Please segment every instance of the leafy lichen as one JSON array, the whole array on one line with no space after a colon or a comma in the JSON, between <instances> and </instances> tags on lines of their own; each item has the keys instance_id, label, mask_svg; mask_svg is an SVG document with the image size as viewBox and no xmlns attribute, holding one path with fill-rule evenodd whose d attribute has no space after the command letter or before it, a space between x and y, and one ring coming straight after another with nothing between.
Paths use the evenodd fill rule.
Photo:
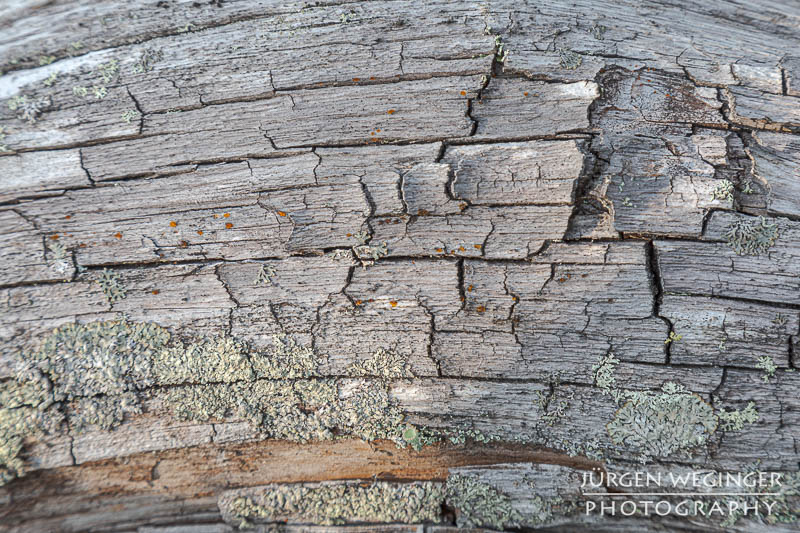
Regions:
<instances>
[{"instance_id":1,"label":"leafy lichen","mask_svg":"<svg viewBox=\"0 0 800 533\"><path fill-rule=\"evenodd\" d=\"M566 69L573 70L578 68L582 63L582 56L574 51L567 49L561 48L559 49L560 65L561 67Z\"/></svg>"},{"instance_id":2,"label":"leafy lichen","mask_svg":"<svg viewBox=\"0 0 800 533\"><path fill-rule=\"evenodd\" d=\"M729 244L736 254L741 255L760 255L767 252L774 244L779 236L777 225L768 223L766 219L762 216L755 221L740 220L732 224L728 229L725 235Z\"/></svg>"},{"instance_id":3,"label":"leafy lichen","mask_svg":"<svg viewBox=\"0 0 800 533\"><path fill-rule=\"evenodd\" d=\"M714 199L732 202L733 198L734 186L732 182L726 179L724 179L719 181L712 191L712 196Z\"/></svg>"},{"instance_id":4,"label":"leafy lichen","mask_svg":"<svg viewBox=\"0 0 800 533\"><path fill-rule=\"evenodd\" d=\"M777 368L772 357L766 355L759 357L756 367L764 371L764 374L761 379L765 382L769 382L775 375Z\"/></svg>"},{"instance_id":5,"label":"leafy lichen","mask_svg":"<svg viewBox=\"0 0 800 533\"><path fill-rule=\"evenodd\" d=\"M131 109L129 109L124 111L121 115L122 120L127 123L131 123L132 120L136 119L139 115L138 111Z\"/></svg>"},{"instance_id":6,"label":"leafy lichen","mask_svg":"<svg viewBox=\"0 0 800 533\"><path fill-rule=\"evenodd\" d=\"M115 272L104 268L99 277L96 281L100 286L109 303L113 303L126 297L126 291L119 275Z\"/></svg>"},{"instance_id":7,"label":"leafy lichen","mask_svg":"<svg viewBox=\"0 0 800 533\"><path fill-rule=\"evenodd\" d=\"M263 284L264 285L272 285L272 279L275 275L276 271L274 267L270 265L261 265L258 272L257 276L254 282L255 285Z\"/></svg>"},{"instance_id":8,"label":"leafy lichen","mask_svg":"<svg viewBox=\"0 0 800 533\"><path fill-rule=\"evenodd\" d=\"M727 430L741 429L744 423L751 423L757 420L757 413L752 406L740 413L721 411L717 412L699 396L687 390L678 383L666 382L659 391L636 391L617 388L614 372L619 360L610 352L593 366L593 375L596 386L612 397L619 407L613 420L605 426L613 444L628 446L638 451L643 463L653 457L662 457L677 454L690 454L694 449L707 443L710 436L721 426Z\"/></svg>"},{"instance_id":9,"label":"leafy lichen","mask_svg":"<svg viewBox=\"0 0 800 533\"><path fill-rule=\"evenodd\" d=\"M606 426L608 433L614 444L631 446L640 451L645 458L655 456L662 457L671 455L677 452L685 452L706 443L709 436L717 429L718 418L714 413L713 408L698 395L685 391L682 387L666 384L660 393L643 392L632 396L617 412L613 421Z\"/></svg>"},{"instance_id":10,"label":"leafy lichen","mask_svg":"<svg viewBox=\"0 0 800 533\"><path fill-rule=\"evenodd\" d=\"M37 99L30 98L25 95L17 95L10 99L7 105L11 111L15 111L18 119L26 121L30 123L35 123L41 114L50 104L50 100L47 96Z\"/></svg>"},{"instance_id":11,"label":"leafy lichen","mask_svg":"<svg viewBox=\"0 0 800 533\"><path fill-rule=\"evenodd\" d=\"M117 59L111 59L111 60L98 66L97 70L97 74L102 78L104 84L108 84L115 79L119 71L119 65Z\"/></svg>"},{"instance_id":12,"label":"leafy lichen","mask_svg":"<svg viewBox=\"0 0 800 533\"><path fill-rule=\"evenodd\" d=\"M749 402L744 410L732 410L728 411L724 409L720 409L717 414L720 420L720 430L725 431L738 431L744 428L744 424L751 424L757 422L759 418L759 414L755 408L754 402Z\"/></svg>"}]
</instances>

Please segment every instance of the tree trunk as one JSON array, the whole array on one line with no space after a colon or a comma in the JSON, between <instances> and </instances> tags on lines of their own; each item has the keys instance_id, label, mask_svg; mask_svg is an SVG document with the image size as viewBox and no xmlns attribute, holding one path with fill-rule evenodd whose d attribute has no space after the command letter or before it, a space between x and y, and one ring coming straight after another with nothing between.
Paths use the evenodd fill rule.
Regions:
<instances>
[{"instance_id":1,"label":"tree trunk","mask_svg":"<svg viewBox=\"0 0 800 533\"><path fill-rule=\"evenodd\" d=\"M567 531L791 531L798 517L800 405L796 355L800 330L800 10L795 2L678 1L324 1L309 3L234 0L141 2L15 0L0 9L0 258L0 531L184 533L253 530L448 533L460 528ZM650 492L695 493L698 487L633 484L606 474L599 487L583 486L588 473L671 475L710 470L736 474L755 470L778 474L779 484L714 489L724 512L680 516L677 503L697 496L651 496ZM622 502L666 501L672 512L626 515ZM731 501L758 506L760 513L732 512Z\"/></svg>"}]
</instances>

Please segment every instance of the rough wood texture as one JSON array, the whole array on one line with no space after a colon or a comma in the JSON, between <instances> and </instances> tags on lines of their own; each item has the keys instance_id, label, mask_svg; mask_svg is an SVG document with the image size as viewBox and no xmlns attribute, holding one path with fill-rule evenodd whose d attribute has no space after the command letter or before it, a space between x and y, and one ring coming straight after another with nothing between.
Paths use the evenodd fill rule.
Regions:
<instances>
[{"instance_id":1,"label":"rough wood texture","mask_svg":"<svg viewBox=\"0 0 800 533\"><path fill-rule=\"evenodd\" d=\"M558 0L285 2L240 0L139 2L15 0L0 7L0 517L0 532L230 533L243 524L257 531L340 533L448 533L456 531L791 531L797 528L798 445L800 318L800 12L795 2ZM581 482L585 472L742 472L755 468L780 472L795 483L778 496L778 515L732 517L612 516L582 512L593 496ZM597 490L618 494L627 487L608 478Z\"/></svg>"}]
</instances>

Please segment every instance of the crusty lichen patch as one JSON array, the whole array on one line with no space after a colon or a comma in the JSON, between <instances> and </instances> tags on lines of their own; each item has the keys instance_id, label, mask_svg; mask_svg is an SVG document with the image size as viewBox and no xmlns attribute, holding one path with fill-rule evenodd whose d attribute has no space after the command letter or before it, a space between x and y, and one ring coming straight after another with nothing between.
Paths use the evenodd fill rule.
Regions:
<instances>
[{"instance_id":1,"label":"crusty lichen patch","mask_svg":"<svg viewBox=\"0 0 800 533\"><path fill-rule=\"evenodd\" d=\"M5 482L24 472L19 455L25 438L56 431L67 413L68 429L77 433L91 428L114 429L129 415L142 411L141 395L153 387L162 387L166 404L178 418L197 421L220 420L232 417L246 421L265 436L296 441L356 437L367 440L390 439L401 445L420 445L416 430L412 439L404 439L410 427L398 407L389 398L387 378L410 375L404 359L380 350L371 361L354 366L353 374L372 377L356 379L321 378L318 371L320 360L311 347L298 345L294 339L274 336L272 349L253 351L244 342L222 335L187 343L156 324L123 321L66 324L52 331L36 349L19 353L20 379L4 383L0 392L0 467L5 469L1 479Z\"/></svg>"},{"instance_id":2,"label":"crusty lichen patch","mask_svg":"<svg viewBox=\"0 0 800 533\"><path fill-rule=\"evenodd\" d=\"M245 490L248 495L235 497L228 502L221 501L220 506L229 519L239 523L240 527L247 527L251 522L265 523L282 521L327 525L357 522L378 523L405 523L442 522L441 504L444 499L444 488L441 483L433 482L399 483L375 482L367 486L350 483L331 483L315 485L277 485Z\"/></svg>"},{"instance_id":3,"label":"crusty lichen patch","mask_svg":"<svg viewBox=\"0 0 800 533\"><path fill-rule=\"evenodd\" d=\"M242 383L176 387L168 392L167 401L173 408L176 415L183 419L203 421L233 417L247 421L265 436L295 441L323 440L352 435L366 440L387 439L402 442L403 414L391 402L383 385L377 382L342 383L335 379L309 379L280 381L264 380Z\"/></svg>"},{"instance_id":4,"label":"crusty lichen patch","mask_svg":"<svg viewBox=\"0 0 800 533\"><path fill-rule=\"evenodd\" d=\"M367 376L378 377L386 379L395 378L409 378L414 376L408 365L407 359L403 356L395 352L379 349L370 359L351 364L347 369L348 375L357 376Z\"/></svg>"},{"instance_id":5,"label":"crusty lichen patch","mask_svg":"<svg viewBox=\"0 0 800 533\"><path fill-rule=\"evenodd\" d=\"M0 383L0 485L4 485L15 478L25 474L25 464L20 456L25 438L57 432L63 422L63 415L57 409L48 409L52 403L52 395L46 378L34 372L30 372L26 379L22 382L11 381Z\"/></svg>"},{"instance_id":6,"label":"crusty lichen patch","mask_svg":"<svg viewBox=\"0 0 800 533\"><path fill-rule=\"evenodd\" d=\"M511 499L492 486L473 477L457 474L448 476L446 488L446 504L457 510L457 526L462 527L486 527L499 530L522 527L523 518L519 511L513 508Z\"/></svg>"}]
</instances>

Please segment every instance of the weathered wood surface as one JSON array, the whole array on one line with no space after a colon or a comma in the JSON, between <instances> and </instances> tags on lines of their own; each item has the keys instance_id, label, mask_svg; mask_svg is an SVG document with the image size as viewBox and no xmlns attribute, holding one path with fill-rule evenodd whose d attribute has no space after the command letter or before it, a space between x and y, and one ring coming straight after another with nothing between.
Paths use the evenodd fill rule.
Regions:
<instances>
[{"instance_id":1,"label":"weathered wood surface","mask_svg":"<svg viewBox=\"0 0 800 533\"><path fill-rule=\"evenodd\" d=\"M798 525L749 516L724 526L721 519L585 514L584 472L721 470L732 473L756 468L790 474L800 470L797 363L800 327L800 10L794 2L548 0L544 2L250 1L88 2L17 0L0 8L0 458L0 531L232 532L244 522L256 531L325 532L443 533L521 528L561 531L790 531ZM349 496L320 512L286 505L288 495L327 499L338 491ZM796 492L781 500L781 520L798 520ZM414 505L392 506L412 493Z\"/></svg>"}]
</instances>

